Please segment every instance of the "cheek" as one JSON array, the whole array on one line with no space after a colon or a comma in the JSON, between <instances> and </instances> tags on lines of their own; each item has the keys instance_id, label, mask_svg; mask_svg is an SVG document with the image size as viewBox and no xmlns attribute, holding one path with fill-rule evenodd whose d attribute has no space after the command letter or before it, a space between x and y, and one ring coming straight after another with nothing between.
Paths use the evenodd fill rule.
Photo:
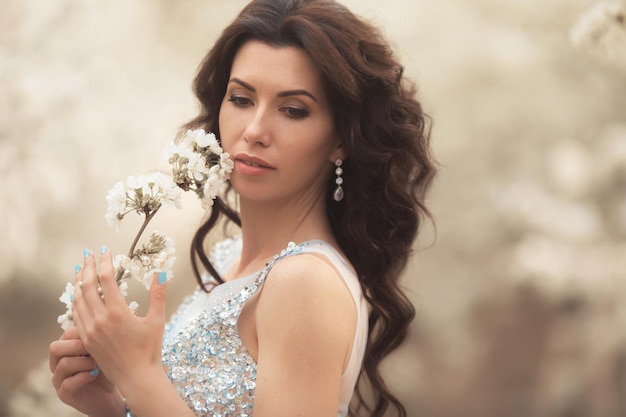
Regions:
<instances>
[{"instance_id":1,"label":"cheek","mask_svg":"<svg viewBox=\"0 0 626 417\"><path fill-rule=\"evenodd\" d=\"M228 106L224 106L222 103L218 119L218 123L221 141L223 149L227 152L231 141L233 127L231 123L228 122L232 119L229 114Z\"/></svg>"},{"instance_id":2,"label":"cheek","mask_svg":"<svg viewBox=\"0 0 626 417\"><path fill-rule=\"evenodd\" d=\"M226 115L227 110L225 104L224 106L224 101L223 101L220 107L219 111L218 124L220 132L222 132L224 128L227 128L225 121L227 117L227 113Z\"/></svg>"}]
</instances>

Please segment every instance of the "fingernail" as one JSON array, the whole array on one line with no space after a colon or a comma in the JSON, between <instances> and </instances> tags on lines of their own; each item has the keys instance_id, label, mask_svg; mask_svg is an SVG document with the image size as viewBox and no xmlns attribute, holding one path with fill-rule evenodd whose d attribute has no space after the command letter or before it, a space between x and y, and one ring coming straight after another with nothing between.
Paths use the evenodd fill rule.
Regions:
<instances>
[{"instance_id":1,"label":"fingernail","mask_svg":"<svg viewBox=\"0 0 626 417\"><path fill-rule=\"evenodd\" d=\"M102 246L101 250L100 248L100 253L103 254L107 252L108 250L107 246Z\"/></svg>"},{"instance_id":2,"label":"fingernail","mask_svg":"<svg viewBox=\"0 0 626 417\"><path fill-rule=\"evenodd\" d=\"M81 265L80 264L76 264L75 267L75 273L76 273L80 272L81 268Z\"/></svg>"},{"instance_id":3,"label":"fingernail","mask_svg":"<svg viewBox=\"0 0 626 417\"><path fill-rule=\"evenodd\" d=\"M99 373L99 369L93 369L90 373L90 374L92 377L96 377Z\"/></svg>"},{"instance_id":4,"label":"fingernail","mask_svg":"<svg viewBox=\"0 0 626 417\"><path fill-rule=\"evenodd\" d=\"M165 284L167 280L167 276L166 272L162 271L160 271L158 277L157 282L160 286L161 285Z\"/></svg>"},{"instance_id":5,"label":"fingernail","mask_svg":"<svg viewBox=\"0 0 626 417\"><path fill-rule=\"evenodd\" d=\"M90 250L88 249L84 249L83 254L84 258L87 258L90 254Z\"/></svg>"}]
</instances>

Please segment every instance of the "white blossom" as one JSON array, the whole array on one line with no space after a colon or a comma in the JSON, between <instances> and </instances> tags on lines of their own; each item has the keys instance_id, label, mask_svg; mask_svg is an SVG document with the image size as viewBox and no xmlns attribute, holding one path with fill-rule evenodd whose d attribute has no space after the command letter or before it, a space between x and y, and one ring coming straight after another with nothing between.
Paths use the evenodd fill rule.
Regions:
<instances>
[{"instance_id":1,"label":"white blossom","mask_svg":"<svg viewBox=\"0 0 626 417\"><path fill-rule=\"evenodd\" d=\"M225 152L220 155L220 175L222 179L227 180L229 177L234 167L234 163L232 159L230 157L229 153Z\"/></svg>"},{"instance_id":2,"label":"white blossom","mask_svg":"<svg viewBox=\"0 0 626 417\"><path fill-rule=\"evenodd\" d=\"M126 211L127 197L127 192L125 184L119 180L109 191L106 197L107 205L107 212L105 216L107 223L116 229L119 229L121 218L121 214Z\"/></svg>"},{"instance_id":3,"label":"white blossom","mask_svg":"<svg viewBox=\"0 0 626 417\"><path fill-rule=\"evenodd\" d=\"M129 176L125 182L117 182L108 193L106 199L108 205L105 217L108 223L112 226L118 228L120 222L127 213L134 211L141 214L149 214L157 210L164 204L178 208L182 208L182 196L181 191L171 177L159 172L155 172L147 175L142 175L137 177Z\"/></svg>"},{"instance_id":4,"label":"white blossom","mask_svg":"<svg viewBox=\"0 0 626 417\"><path fill-rule=\"evenodd\" d=\"M202 153L209 153L217 155L221 155L223 151L217 140L216 136L212 133L207 133L202 129L197 129L195 130L188 130L186 133L186 139L190 141L192 145L196 145L198 147L203 149Z\"/></svg>"},{"instance_id":5,"label":"white blossom","mask_svg":"<svg viewBox=\"0 0 626 417\"><path fill-rule=\"evenodd\" d=\"M202 181L208 173L209 169L207 168L207 164L206 160L204 156L196 153L193 153L189 159L188 166L187 175L190 180L198 181Z\"/></svg>"},{"instance_id":6,"label":"white blossom","mask_svg":"<svg viewBox=\"0 0 626 417\"><path fill-rule=\"evenodd\" d=\"M134 252L131 258L119 254L114 261L114 266L118 272L122 271L122 279L132 278L142 283L146 289L150 289L154 276L160 272L166 272L169 281L174 276L173 271L173 267L175 260L175 249L173 239L155 231L150 237L149 241Z\"/></svg>"},{"instance_id":7,"label":"white blossom","mask_svg":"<svg viewBox=\"0 0 626 417\"><path fill-rule=\"evenodd\" d=\"M135 212L146 217L141 232L155 213L164 205L172 206L180 209L182 205L182 191L194 191L200 199L203 207L210 207L232 172L234 164L228 153L224 153L214 133L206 133L203 129L187 130L185 137L177 143L170 143L164 152L171 169L171 174L155 172L146 175L130 176L124 182L120 181L114 184L106 196L107 210L105 217L109 225L118 229L121 221L128 213ZM176 258L173 239L154 231L148 241L136 250L133 246L129 255L119 255L114 257L113 262L120 291L124 298L128 293L128 279L132 278L142 283L146 289L150 288L156 274L165 271L168 282L173 276L173 266ZM65 329L72 324L71 299L73 295L73 287L67 287L61 298L67 308L66 313L58 317L58 321ZM137 302L131 302L128 307L134 312L137 308Z\"/></svg>"},{"instance_id":8,"label":"white blossom","mask_svg":"<svg viewBox=\"0 0 626 417\"><path fill-rule=\"evenodd\" d=\"M65 290L58 299L65 305L66 311L57 318L57 323L60 324L62 329L65 330L69 329L74 323L74 315L72 309L72 303L74 300L74 286L69 281L65 286Z\"/></svg>"},{"instance_id":9,"label":"white blossom","mask_svg":"<svg viewBox=\"0 0 626 417\"><path fill-rule=\"evenodd\" d=\"M192 146L195 144L202 143L203 139L206 135L206 133L204 129L195 129L193 130L189 129L186 131L185 138L185 142Z\"/></svg>"},{"instance_id":10,"label":"white blossom","mask_svg":"<svg viewBox=\"0 0 626 417\"><path fill-rule=\"evenodd\" d=\"M127 297L128 293L128 283L126 280L122 280L119 284L119 288L120 292L124 298Z\"/></svg>"},{"instance_id":11,"label":"white blossom","mask_svg":"<svg viewBox=\"0 0 626 417\"><path fill-rule=\"evenodd\" d=\"M126 207L127 194L126 187L124 183L119 180L108 193L106 199L109 209L119 212L123 211Z\"/></svg>"},{"instance_id":12,"label":"white blossom","mask_svg":"<svg viewBox=\"0 0 626 417\"><path fill-rule=\"evenodd\" d=\"M128 265L129 267L130 260L127 256L123 255L116 255L113 259L113 265L116 272L120 270L127 269Z\"/></svg>"},{"instance_id":13,"label":"white blossom","mask_svg":"<svg viewBox=\"0 0 626 417\"><path fill-rule=\"evenodd\" d=\"M164 154L168 163L172 163L176 160L182 158L190 158L194 152L192 148L188 142L184 141L179 143L170 142L165 149Z\"/></svg>"},{"instance_id":14,"label":"white blossom","mask_svg":"<svg viewBox=\"0 0 626 417\"><path fill-rule=\"evenodd\" d=\"M74 296L74 287L72 283L67 283L64 291L59 298L60 301L65 304L66 308L66 312L63 314L58 316L57 321L61 326L65 330L66 330L73 325L73 315L72 304Z\"/></svg>"},{"instance_id":15,"label":"white blossom","mask_svg":"<svg viewBox=\"0 0 626 417\"><path fill-rule=\"evenodd\" d=\"M228 154L223 151L213 133L206 133L203 129L187 130L184 138L178 143L169 144L166 155L171 168L173 181L182 189L186 191L194 191L201 200L204 207L212 206L212 200L216 198L223 185L228 179L234 165Z\"/></svg>"},{"instance_id":16,"label":"white blossom","mask_svg":"<svg viewBox=\"0 0 626 417\"><path fill-rule=\"evenodd\" d=\"M136 301L131 301L129 304L129 306L130 310L134 313L136 313L136 309L137 310L139 305L138 304Z\"/></svg>"},{"instance_id":17,"label":"white blossom","mask_svg":"<svg viewBox=\"0 0 626 417\"><path fill-rule=\"evenodd\" d=\"M167 205L172 206L178 209L182 208L182 195L181 191L171 177L159 172L155 172L149 178L155 185L157 189L151 190L160 196L161 202Z\"/></svg>"},{"instance_id":18,"label":"white blossom","mask_svg":"<svg viewBox=\"0 0 626 417\"><path fill-rule=\"evenodd\" d=\"M204 185L203 192L204 196L202 202L205 207L210 207L213 203L213 201L219 192L223 183L220 177L216 173L212 173L207 179Z\"/></svg>"},{"instance_id":19,"label":"white blossom","mask_svg":"<svg viewBox=\"0 0 626 417\"><path fill-rule=\"evenodd\" d=\"M68 282L66 286L65 290L59 298L59 300L65 304L67 308L71 308L74 296L74 288L73 284Z\"/></svg>"}]
</instances>

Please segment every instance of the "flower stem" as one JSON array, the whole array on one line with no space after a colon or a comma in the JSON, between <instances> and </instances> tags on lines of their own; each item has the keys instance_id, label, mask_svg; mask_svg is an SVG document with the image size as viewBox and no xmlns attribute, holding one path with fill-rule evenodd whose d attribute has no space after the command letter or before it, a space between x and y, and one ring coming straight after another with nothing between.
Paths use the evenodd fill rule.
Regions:
<instances>
[{"instance_id":1,"label":"flower stem","mask_svg":"<svg viewBox=\"0 0 626 417\"><path fill-rule=\"evenodd\" d=\"M144 221L133 241L129 250L128 255L127 255L129 259L132 259L136 246L141 236L149 223L158 211L161 206L160 204L151 212L147 207L144 212L146 216ZM116 278L116 282L120 282L124 273L124 270L122 270L117 273Z\"/></svg>"}]
</instances>

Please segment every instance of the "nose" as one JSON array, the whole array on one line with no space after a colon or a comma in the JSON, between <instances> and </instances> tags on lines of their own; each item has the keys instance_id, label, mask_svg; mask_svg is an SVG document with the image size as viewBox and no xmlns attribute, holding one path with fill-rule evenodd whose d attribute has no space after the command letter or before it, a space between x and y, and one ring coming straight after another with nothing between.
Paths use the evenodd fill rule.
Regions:
<instances>
[{"instance_id":1,"label":"nose","mask_svg":"<svg viewBox=\"0 0 626 417\"><path fill-rule=\"evenodd\" d=\"M264 147L268 146L271 141L271 134L270 121L267 112L259 106L258 110L257 110L249 121L244 131L244 140L250 144L258 144Z\"/></svg>"}]
</instances>

